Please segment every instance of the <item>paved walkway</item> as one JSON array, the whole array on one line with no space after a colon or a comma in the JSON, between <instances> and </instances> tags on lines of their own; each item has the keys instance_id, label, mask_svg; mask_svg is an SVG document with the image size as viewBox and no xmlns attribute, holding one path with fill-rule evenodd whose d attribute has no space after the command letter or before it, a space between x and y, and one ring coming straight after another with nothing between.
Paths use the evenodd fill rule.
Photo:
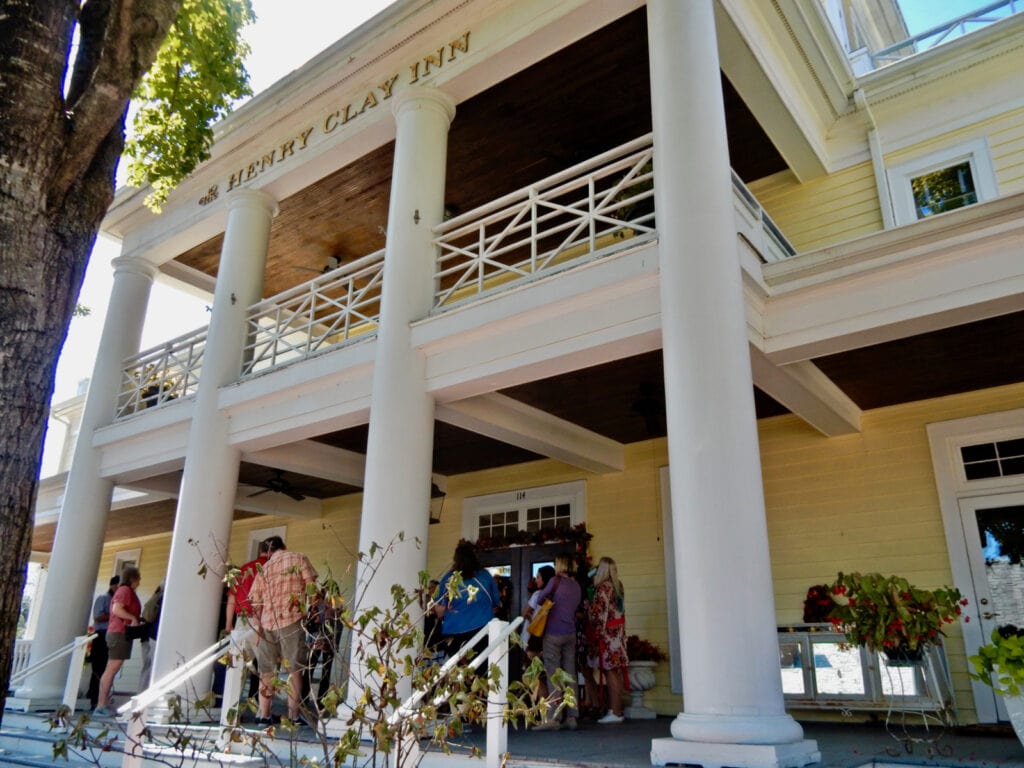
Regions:
<instances>
[{"instance_id":1,"label":"paved walkway","mask_svg":"<svg viewBox=\"0 0 1024 768\"><path fill-rule=\"evenodd\" d=\"M845 724L803 723L806 737L817 741L823 758L819 768L854 768L872 763L953 766L960 768L991 768L998 765L1024 768L1024 748L1009 728L965 728L946 731L930 750L925 743L912 744L909 751L888 733L883 724ZM655 720L627 722L621 725L598 725L592 722L581 722L579 731L546 732L509 730L509 747L513 764L519 761L540 761L576 766L605 766L609 768L637 768L650 766L651 738L669 737L672 718L660 717ZM467 738L470 744L485 748L484 733L474 733Z\"/></svg>"}]
</instances>

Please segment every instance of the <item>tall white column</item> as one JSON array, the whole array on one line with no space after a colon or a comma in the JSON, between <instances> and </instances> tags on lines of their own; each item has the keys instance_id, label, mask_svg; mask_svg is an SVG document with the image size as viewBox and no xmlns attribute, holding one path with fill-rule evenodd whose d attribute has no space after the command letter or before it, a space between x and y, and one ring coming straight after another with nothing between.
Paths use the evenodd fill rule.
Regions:
<instances>
[{"instance_id":1,"label":"tall white column","mask_svg":"<svg viewBox=\"0 0 1024 768\"><path fill-rule=\"evenodd\" d=\"M398 95L393 106L397 128L384 267L382 304L373 382L359 551L368 552L371 544L388 545L399 532L406 537L367 586L365 605L389 605L391 584L416 587L418 574L426 565L425 543L428 529L434 417L434 400L426 391L424 357L411 346L410 323L426 316L432 304L435 251L432 241L432 228L443 220L448 128L456 110L449 96L430 88L413 88ZM360 584L367 584L369 573L365 569L359 573ZM418 538L424 545L418 549L413 541Z\"/></svg>"},{"instance_id":2,"label":"tall white column","mask_svg":"<svg viewBox=\"0 0 1024 768\"><path fill-rule=\"evenodd\" d=\"M156 271L152 264L137 258L119 257L113 260L114 277L104 325L82 416L80 431L67 481L49 565L49 578L56 587L50 590L42 606L30 661L35 663L84 632L89 623L97 575L112 496L113 482L100 477L100 454L92 445L92 435L96 429L112 422L115 412L125 358L138 352L150 293ZM54 664L28 680L17 692L18 696L43 699L62 696L68 670L67 661Z\"/></svg>"},{"instance_id":3,"label":"tall white column","mask_svg":"<svg viewBox=\"0 0 1024 768\"><path fill-rule=\"evenodd\" d=\"M278 209L275 200L257 189L234 192L228 203L228 218L218 271L211 317L192 423L187 443L185 462L173 532L159 634L153 664L154 681L215 641L223 586L220 576L224 568L235 503L241 451L228 444L228 420L218 408L218 389L237 380L240 373L247 330L246 308L260 299L272 220ZM208 680L196 677L191 684L200 696L208 690ZM146 576L155 583L164 574L150 574ZM205 575L200 574L200 560L208 567Z\"/></svg>"},{"instance_id":4,"label":"tall white column","mask_svg":"<svg viewBox=\"0 0 1024 768\"><path fill-rule=\"evenodd\" d=\"M684 710L672 724L673 739L657 739L652 746L652 761L704 764L800 766L818 760L815 742L804 741L801 727L785 712L779 670L773 593L741 275L733 213L728 152L712 0L650 0L647 4L655 155L655 195L659 238L664 362L675 559L680 622Z\"/></svg>"}]
</instances>

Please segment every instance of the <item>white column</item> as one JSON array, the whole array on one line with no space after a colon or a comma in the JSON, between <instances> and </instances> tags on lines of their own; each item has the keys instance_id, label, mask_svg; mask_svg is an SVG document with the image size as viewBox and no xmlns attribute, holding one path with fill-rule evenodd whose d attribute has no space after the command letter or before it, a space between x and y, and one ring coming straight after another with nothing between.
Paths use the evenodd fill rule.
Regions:
<instances>
[{"instance_id":1,"label":"white column","mask_svg":"<svg viewBox=\"0 0 1024 768\"><path fill-rule=\"evenodd\" d=\"M223 587L222 579L235 503L241 451L228 444L228 421L218 408L218 389L237 380L240 373L246 336L246 308L260 299L272 220L278 209L275 200L259 190L243 190L233 194L228 203L228 218L218 271L211 318L189 436L169 558L161 623L153 664L153 680L159 678L215 641ZM201 695L208 690L208 679L198 676L189 684ZM147 574L147 579L156 583L164 574ZM206 576L200 574L200 559L207 565Z\"/></svg>"},{"instance_id":2,"label":"white column","mask_svg":"<svg viewBox=\"0 0 1024 768\"><path fill-rule=\"evenodd\" d=\"M655 155L655 189L660 258L663 343L675 561L679 604L684 710L672 724L673 739L656 739L652 746L652 763L676 762L712 765L804 765L817 759L815 743L803 741L802 729L785 711L780 679L773 594L741 273L733 215L728 152L712 0L650 0L647 4Z\"/></svg>"},{"instance_id":3,"label":"white column","mask_svg":"<svg viewBox=\"0 0 1024 768\"><path fill-rule=\"evenodd\" d=\"M138 352L150 293L156 271L152 264L137 258L119 257L113 260L114 277L103 330L81 420L80 432L68 477L50 559L50 578L58 587L50 590L42 606L30 663L35 663L83 633L89 623L113 488L112 482L100 477L100 453L92 447L92 435L96 429L111 423L115 412L125 358ZM17 696L45 699L62 697L68 668L66 661L52 665L27 681Z\"/></svg>"},{"instance_id":4,"label":"white column","mask_svg":"<svg viewBox=\"0 0 1024 768\"><path fill-rule=\"evenodd\" d=\"M382 304L373 382L359 549L368 553L371 544L388 545L400 531L406 539L397 552L385 557L383 569L375 575L365 594L365 606L390 604L390 585L416 586L418 574L426 565L425 543L428 529L434 417L434 400L426 391L424 358L411 344L410 323L427 315L432 304L435 250L432 244L432 227L442 222L448 129L456 108L449 96L430 88L413 88L398 95L393 106L397 127L384 268ZM364 585L369 575L365 570L358 577ZM413 541L417 538L424 544L418 549Z\"/></svg>"}]
</instances>

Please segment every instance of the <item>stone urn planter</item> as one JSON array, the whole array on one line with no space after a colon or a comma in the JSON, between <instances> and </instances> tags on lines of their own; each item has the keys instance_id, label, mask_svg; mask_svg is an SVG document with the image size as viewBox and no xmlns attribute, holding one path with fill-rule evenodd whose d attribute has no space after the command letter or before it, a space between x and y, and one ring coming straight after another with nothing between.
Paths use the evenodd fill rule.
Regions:
<instances>
[{"instance_id":1,"label":"stone urn planter","mask_svg":"<svg viewBox=\"0 0 1024 768\"><path fill-rule=\"evenodd\" d=\"M655 675L656 661L631 661L628 666L630 705L624 709L624 714L627 719L653 719L657 716L656 712L644 706L644 693L654 687L656 679Z\"/></svg>"}]
</instances>

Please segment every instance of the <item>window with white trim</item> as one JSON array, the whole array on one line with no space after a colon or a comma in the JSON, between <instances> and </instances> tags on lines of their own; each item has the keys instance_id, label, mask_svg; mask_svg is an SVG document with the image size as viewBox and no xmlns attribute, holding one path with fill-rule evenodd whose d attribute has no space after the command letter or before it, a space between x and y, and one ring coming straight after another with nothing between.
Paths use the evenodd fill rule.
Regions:
<instances>
[{"instance_id":1,"label":"window with white trim","mask_svg":"<svg viewBox=\"0 0 1024 768\"><path fill-rule=\"evenodd\" d=\"M998 196L995 174L992 168L987 142L982 138L924 156L889 169L888 174L896 223L905 224L977 203L993 199Z\"/></svg>"},{"instance_id":2,"label":"window with white trim","mask_svg":"<svg viewBox=\"0 0 1024 768\"><path fill-rule=\"evenodd\" d=\"M585 521L585 481L577 481L562 484L510 491L501 493L465 498L463 505L463 538L473 541L483 538L489 539L509 537L521 531L534 532L549 530L569 529Z\"/></svg>"}]
</instances>

